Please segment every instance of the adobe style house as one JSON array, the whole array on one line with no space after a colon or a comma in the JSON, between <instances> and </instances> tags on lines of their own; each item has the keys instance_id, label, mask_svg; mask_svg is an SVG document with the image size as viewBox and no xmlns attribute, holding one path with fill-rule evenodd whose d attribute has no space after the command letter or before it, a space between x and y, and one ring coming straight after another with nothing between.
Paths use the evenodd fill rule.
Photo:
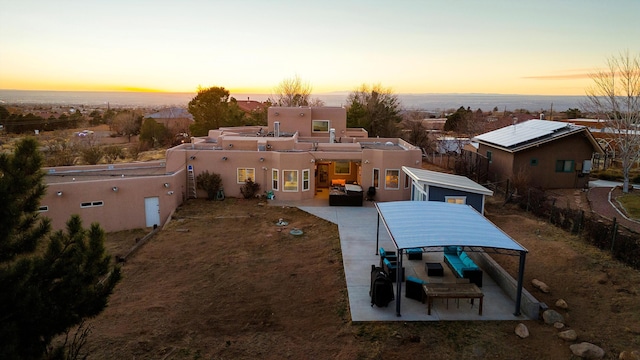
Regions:
<instances>
[{"instance_id":1,"label":"adobe style house","mask_svg":"<svg viewBox=\"0 0 640 360\"><path fill-rule=\"evenodd\" d=\"M225 197L242 197L240 189L248 178L262 186L260 192L272 193L277 200L303 200L322 195L339 196L360 188L364 197L370 186L376 190L374 201L408 200L411 194L409 177L402 172L402 166L416 166L421 164L421 150L401 139L393 138L369 138L366 130L346 128L346 110L340 107L296 108L274 107L268 109L268 126L251 126L210 130L207 137L192 138L190 143L182 144L167 150L164 162L45 168L47 192L41 203L42 215L51 218L53 229L62 229L71 214L80 214L86 226L97 220L107 232L164 225L178 206L190 197L206 197L205 191L196 188L195 180L204 170L221 174Z\"/></svg>"},{"instance_id":2,"label":"adobe style house","mask_svg":"<svg viewBox=\"0 0 640 360\"><path fill-rule=\"evenodd\" d=\"M421 150L401 139L395 138L369 138L366 130L346 128L346 110L341 107L269 107L268 112L268 123L266 127L257 126L211 129L207 137L195 139L189 144L180 145L167 151L167 171L171 172L186 168L191 170L193 178L205 171L221 174L225 196L241 197L240 189L248 178L261 185L261 191L272 192L277 199L288 200L312 199L321 191L333 192L337 186L358 185L365 194L371 186L376 189L375 201L406 200L410 197L409 180L401 171L402 166L415 166L421 163ZM201 190L193 191L193 184L188 183L190 195L205 196Z\"/></svg>"},{"instance_id":3,"label":"adobe style house","mask_svg":"<svg viewBox=\"0 0 640 360\"><path fill-rule=\"evenodd\" d=\"M489 181L502 181L526 178L529 185L545 189L564 188L581 188L587 185L593 154L603 154L602 150L587 127L563 122L540 120L530 120L476 136L473 140L478 143L478 151L481 155L486 156L489 162Z\"/></svg>"},{"instance_id":4,"label":"adobe style house","mask_svg":"<svg viewBox=\"0 0 640 360\"><path fill-rule=\"evenodd\" d=\"M193 117L185 108L170 107L151 114L145 115L145 119L148 118L154 119L158 123L164 125L170 131L171 135L175 135L179 133L189 133L189 126L194 123Z\"/></svg>"}]
</instances>

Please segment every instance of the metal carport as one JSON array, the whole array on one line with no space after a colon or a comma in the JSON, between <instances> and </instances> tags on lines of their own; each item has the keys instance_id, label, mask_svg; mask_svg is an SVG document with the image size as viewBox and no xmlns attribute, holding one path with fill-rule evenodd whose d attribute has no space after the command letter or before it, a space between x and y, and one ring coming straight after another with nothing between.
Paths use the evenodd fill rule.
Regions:
<instances>
[{"instance_id":1,"label":"metal carport","mask_svg":"<svg viewBox=\"0 0 640 360\"><path fill-rule=\"evenodd\" d=\"M502 250L512 254L519 254L520 258L517 283L516 305L514 315L519 317L521 301L524 271L527 250L469 205L453 204L442 202L416 201L381 202L375 204L378 214L378 224L376 236L376 255L378 250L379 240L379 226L381 219L398 253L398 269L402 268L403 250L413 248L441 248L447 246L464 246L462 247ZM401 271L396 271L396 315L400 317L401 301L402 277Z\"/></svg>"}]
</instances>

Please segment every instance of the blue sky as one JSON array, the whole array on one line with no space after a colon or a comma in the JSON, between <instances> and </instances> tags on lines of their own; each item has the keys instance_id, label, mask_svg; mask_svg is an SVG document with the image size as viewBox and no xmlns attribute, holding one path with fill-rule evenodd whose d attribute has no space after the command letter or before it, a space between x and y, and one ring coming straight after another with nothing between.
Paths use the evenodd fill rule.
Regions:
<instances>
[{"instance_id":1,"label":"blue sky","mask_svg":"<svg viewBox=\"0 0 640 360\"><path fill-rule=\"evenodd\" d=\"M0 88L44 90L144 90L193 92L199 87L222 86L234 92L268 93L282 80L297 75L311 84L315 92L350 91L362 84L380 84L398 93L475 93L581 95L591 83L587 75L605 64L607 58L627 50L634 54L640 53L639 0L595 1L590 0L550 1L465 0L439 1L323 1L315 4L290 1L141 1L137 0L87 1L0 0Z\"/></svg>"}]
</instances>

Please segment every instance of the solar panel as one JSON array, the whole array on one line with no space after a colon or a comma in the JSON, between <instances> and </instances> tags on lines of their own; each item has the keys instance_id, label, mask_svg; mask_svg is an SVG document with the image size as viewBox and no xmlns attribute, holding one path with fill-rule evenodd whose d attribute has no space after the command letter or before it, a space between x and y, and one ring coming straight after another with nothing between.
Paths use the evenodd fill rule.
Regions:
<instances>
[{"instance_id":1,"label":"solar panel","mask_svg":"<svg viewBox=\"0 0 640 360\"><path fill-rule=\"evenodd\" d=\"M541 120L530 120L525 122L505 127L500 129L476 136L476 139L497 145L508 147L550 135L560 129L568 127L569 124L561 122Z\"/></svg>"}]
</instances>

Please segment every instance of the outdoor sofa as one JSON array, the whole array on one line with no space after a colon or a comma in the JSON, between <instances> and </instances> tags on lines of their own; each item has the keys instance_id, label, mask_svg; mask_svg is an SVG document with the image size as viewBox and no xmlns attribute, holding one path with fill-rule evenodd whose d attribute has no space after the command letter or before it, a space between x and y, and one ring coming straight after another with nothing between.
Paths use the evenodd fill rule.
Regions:
<instances>
[{"instance_id":1,"label":"outdoor sofa","mask_svg":"<svg viewBox=\"0 0 640 360\"><path fill-rule=\"evenodd\" d=\"M462 247L452 246L447 246L443 248L444 256L444 260L457 278L467 278L470 282L475 284L479 287L482 287L483 272L463 250Z\"/></svg>"}]
</instances>

